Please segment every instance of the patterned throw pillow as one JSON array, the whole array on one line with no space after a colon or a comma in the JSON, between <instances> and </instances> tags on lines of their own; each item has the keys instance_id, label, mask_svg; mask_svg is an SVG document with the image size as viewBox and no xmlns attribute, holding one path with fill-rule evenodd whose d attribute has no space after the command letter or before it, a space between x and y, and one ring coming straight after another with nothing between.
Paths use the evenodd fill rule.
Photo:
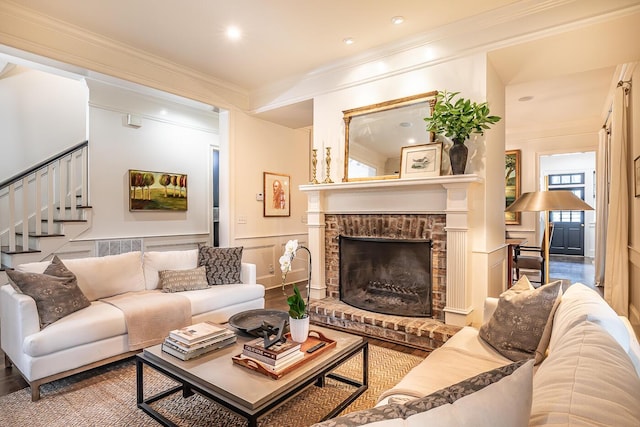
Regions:
<instances>
[{"instance_id":1,"label":"patterned throw pillow","mask_svg":"<svg viewBox=\"0 0 640 427\"><path fill-rule=\"evenodd\" d=\"M69 314L91 305L91 304L77 285L76 276L64 266L58 257L55 255L51 263L42 274L21 272L14 270L7 270L6 273L12 286L16 291L32 297L35 301L39 316L41 329L46 327Z\"/></svg>"},{"instance_id":2,"label":"patterned throw pillow","mask_svg":"<svg viewBox=\"0 0 640 427\"><path fill-rule=\"evenodd\" d=\"M178 292L190 290L199 290L208 288L208 284L206 274L206 270L205 265L194 269L182 270L162 270L158 272L159 278L159 288L161 288L163 292Z\"/></svg>"},{"instance_id":3,"label":"patterned throw pillow","mask_svg":"<svg viewBox=\"0 0 640 427\"><path fill-rule=\"evenodd\" d=\"M554 314L562 295L562 281L556 281L530 291L506 292L501 295L496 308L490 320L481 326L479 333L480 337L502 355L514 361L532 358L538 363L542 361L549 343L551 328Z\"/></svg>"},{"instance_id":4,"label":"patterned throw pillow","mask_svg":"<svg viewBox=\"0 0 640 427\"><path fill-rule=\"evenodd\" d=\"M241 271L241 264L243 247L223 248L218 248L206 246L199 246L198 266L205 266L207 280L209 285L230 284L234 284L241 283L240 275Z\"/></svg>"},{"instance_id":5,"label":"patterned throw pillow","mask_svg":"<svg viewBox=\"0 0 640 427\"><path fill-rule=\"evenodd\" d=\"M523 360L482 373L440 390L421 398L414 399L402 404L396 403L384 405L361 411L354 412L313 425L313 427L355 427L386 420L403 419L437 408L444 405L451 404L464 397L472 394L498 382L502 379L509 376L527 362ZM532 377L532 368L530 373Z\"/></svg>"}]
</instances>

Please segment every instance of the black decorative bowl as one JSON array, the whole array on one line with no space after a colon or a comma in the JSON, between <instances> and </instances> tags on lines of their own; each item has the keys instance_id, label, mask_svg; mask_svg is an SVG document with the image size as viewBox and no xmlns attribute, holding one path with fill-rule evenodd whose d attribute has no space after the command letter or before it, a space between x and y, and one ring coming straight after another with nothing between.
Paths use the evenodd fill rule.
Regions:
<instances>
[{"instance_id":1,"label":"black decorative bowl","mask_svg":"<svg viewBox=\"0 0 640 427\"><path fill-rule=\"evenodd\" d=\"M269 327L278 328L284 320L285 324L285 329L288 324L289 315L286 311L269 309L255 309L238 313L229 318L229 325L245 333L258 337L263 336L260 332L265 327Z\"/></svg>"}]
</instances>

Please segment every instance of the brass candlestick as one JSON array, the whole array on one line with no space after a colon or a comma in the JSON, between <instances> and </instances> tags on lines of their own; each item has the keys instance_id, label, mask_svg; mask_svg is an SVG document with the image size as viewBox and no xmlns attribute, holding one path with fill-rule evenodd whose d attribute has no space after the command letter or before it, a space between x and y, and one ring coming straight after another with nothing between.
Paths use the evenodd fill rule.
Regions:
<instances>
[{"instance_id":1,"label":"brass candlestick","mask_svg":"<svg viewBox=\"0 0 640 427\"><path fill-rule=\"evenodd\" d=\"M312 149L312 179L310 183L313 184L317 184L320 182L316 179L317 169L317 149Z\"/></svg>"},{"instance_id":2,"label":"brass candlestick","mask_svg":"<svg viewBox=\"0 0 640 427\"><path fill-rule=\"evenodd\" d=\"M324 181L322 182L327 184L329 183L333 183L333 182L330 177L330 165L331 157L330 153L331 147L326 147L326 159L325 157L326 165L326 176Z\"/></svg>"}]
</instances>

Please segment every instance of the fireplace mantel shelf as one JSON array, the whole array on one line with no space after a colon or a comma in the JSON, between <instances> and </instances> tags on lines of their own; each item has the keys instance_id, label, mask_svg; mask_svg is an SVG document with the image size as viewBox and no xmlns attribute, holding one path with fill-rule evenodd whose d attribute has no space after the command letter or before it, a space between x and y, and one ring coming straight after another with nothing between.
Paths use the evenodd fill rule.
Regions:
<instances>
[{"instance_id":1,"label":"fireplace mantel shelf","mask_svg":"<svg viewBox=\"0 0 640 427\"><path fill-rule=\"evenodd\" d=\"M306 192L313 191L328 191L363 190L371 189L372 190L380 190L385 189L392 190L397 188L419 186L423 186L438 188L445 188L449 185L456 184L469 185L475 183L482 183L484 179L479 176L474 174L465 174L461 175L451 175L427 178L390 179L384 180L359 181L325 184L308 184L299 186L300 191Z\"/></svg>"}]
</instances>

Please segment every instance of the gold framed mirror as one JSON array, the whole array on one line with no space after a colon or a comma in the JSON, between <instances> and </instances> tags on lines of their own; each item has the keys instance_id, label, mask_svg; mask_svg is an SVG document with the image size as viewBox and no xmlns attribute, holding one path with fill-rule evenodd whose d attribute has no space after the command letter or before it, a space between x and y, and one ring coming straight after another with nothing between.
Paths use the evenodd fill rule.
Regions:
<instances>
[{"instance_id":1,"label":"gold framed mirror","mask_svg":"<svg viewBox=\"0 0 640 427\"><path fill-rule=\"evenodd\" d=\"M343 116L345 127L344 182L351 181L390 179L398 179L399 173L402 147L417 144L425 144L433 141L434 136L431 132L427 132L424 117L430 116L436 100L437 91L425 93L343 111Z\"/></svg>"}]
</instances>

